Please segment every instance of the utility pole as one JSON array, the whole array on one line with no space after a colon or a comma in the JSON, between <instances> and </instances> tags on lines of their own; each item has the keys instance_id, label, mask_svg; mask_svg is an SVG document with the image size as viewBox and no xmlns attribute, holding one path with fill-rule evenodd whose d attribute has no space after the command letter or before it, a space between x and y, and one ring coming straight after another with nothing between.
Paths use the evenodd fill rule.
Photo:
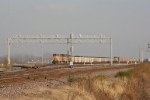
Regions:
<instances>
[{"instance_id":1,"label":"utility pole","mask_svg":"<svg viewBox=\"0 0 150 100\"><path fill-rule=\"evenodd\" d=\"M67 60L68 58L67 62L68 60L67 65L68 63L69 61L70 63L69 54L69 47L68 49L69 42L69 38L67 38Z\"/></svg>"},{"instance_id":2,"label":"utility pole","mask_svg":"<svg viewBox=\"0 0 150 100\"><path fill-rule=\"evenodd\" d=\"M142 50L142 59L141 60L143 64L143 54L144 50Z\"/></svg>"},{"instance_id":3,"label":"utility pole","mask_svg":"<svg viewBox=\"0 0 150 100\"><path fill-rule=\"evenodd\" d=\"M111 63L110 63L112 67L113 63L112 52L112 38L110 38L110 57Z\"/></svg>"},{"instance_id":4,"label":"utility pole","mask_svg":"<svg viewBox=\"0 0 150 100\"><path fill-rule=\"evenodd\" d=\"M149 59L150 55L150 44L148 44L148 52L149 58L148 56L148 61L150 61L150 57Z\"/></svg>"},{"instance_id":5,"label":"utility pole","mask_svg":"<svg viewBox=\"0 0 150 100\"><path fill-rule=\"evenodd\" d=\"M35 42L34 45L34 65L36 62L36 51Z\"/></svg>"},{"instance_id":6,"label":"utility pole","mask_svg":"<svg viewBox=\"0 0 150 100\"><path fill-rule=\"evenodd\" d=\"M71 48L70 46L71 57L70 66L74 65L73 64L72 58L73 50L73 44L72 46L73 40L72 42L73 37L73 33L71 34L70 35L70 40L71 38L70 42Z\"/></svg>"},{"instance_id":7,"label":"utility pole","mask_svg":"<svg viewBox=\"0 0 150 100\"><path fill-rule=\"evenodd\" d=\"M139 62L141 62L140 58L142 57L140 57L141 53L140 55L141 50L140 45L139 43Z\"/></svg>"},{"instance_id":8,"label":"utility pole","mask_svg":"<svg viewBox=\"0 0 150 100\"><path fill-rule=\"evenodd\" d=\"M22 64L24 64L24 43L22 43Z\"/></svg>"},{"instance_id":9,"label":"utility pole","mask_svg":"<svg viewBox=\"0 0 150 100\"><path fill-rule=\"evenodd\" d=\"M42 44L42 66L43 64L43 42Z\"/></svg>"}]
</instances>

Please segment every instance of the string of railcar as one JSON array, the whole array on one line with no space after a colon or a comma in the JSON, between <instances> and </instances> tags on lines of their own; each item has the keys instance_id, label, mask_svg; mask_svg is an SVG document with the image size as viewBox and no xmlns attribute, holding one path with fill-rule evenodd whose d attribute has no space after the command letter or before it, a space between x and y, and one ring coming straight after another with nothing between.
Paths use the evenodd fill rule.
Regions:
<instances>
[{"instance_id":1,"label":"string of railcar","mask_svg":"<svg viewBox=\"0 0 150 100\"><path fill-rule=\"evenodd\" d=\"M71 61L75 64L91 64L106 63L110 63L111 60L110 57L99 57L85 56L74 56L70 57L72 56L65 54L53 54L52 61L53 64L66 64ZM113 60L114 63L123 63L130 64L128 63L138 62L139 60L140 59L133 58L119 57L114 57Z\"/></svg>"}]
</instances>

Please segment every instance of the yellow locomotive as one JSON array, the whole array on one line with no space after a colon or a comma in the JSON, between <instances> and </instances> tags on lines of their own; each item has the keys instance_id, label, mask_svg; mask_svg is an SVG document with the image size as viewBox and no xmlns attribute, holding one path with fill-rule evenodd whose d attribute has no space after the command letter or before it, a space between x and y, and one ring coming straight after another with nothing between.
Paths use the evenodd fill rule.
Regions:
<instances>
[{"instance_id":1,"label":"yellow locomotive","mask_svg":"<svg viewBox=\"0 0 150 100\"><path fill-rule=\"evenodd\" d=\"M55 64L65 64L69 61L69 57L71 57L65 54L53 54L52 60L53 58L52 63Z\"/></svg>"}]
</instances>

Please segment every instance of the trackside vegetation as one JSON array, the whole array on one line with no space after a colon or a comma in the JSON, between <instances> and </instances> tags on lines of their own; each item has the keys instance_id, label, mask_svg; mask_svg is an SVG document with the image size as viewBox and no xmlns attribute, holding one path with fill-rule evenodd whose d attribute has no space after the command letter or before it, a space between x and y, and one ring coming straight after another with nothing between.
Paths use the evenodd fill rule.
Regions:
<instances>
[{"instance_id":1,"label":"trackside vegetation","mask_svg":"<svg viewBox=\"0 0 150 100\"><path fill-rule=\"evenodd\" d=\"M77 82L87 79L84 77L70 77L66 80L69 82Z\"/></svg>"},{"instance_id":2,"label":"trackside vegetation","mask_svg":"<svg viewBox=\"0 0 150 100\"><path fill-rule=\"evenodd\" d=\"M26 90L19 94L15 94L13 100L150 100L150 63L142 63L135 66L133 64L133 68L132 70L125 71L121 71L117 73L113 76L115 77L108 77L100 74L93 76L90 74L86 76L71 76L67 78L67 82L64 84L54 86L40 87L35 88L37 89L32 89ZM10 99L4 98L1 99L4 100L8 100ZM130 65L128 66L132 66L132 65Z\"/></svg>"},{"instance_id":3,"label":"trackside vegetation","mask_svg":"<svg viewBox=\"0 0 150 100\"><path fill-rule=\"evenodd\" d=\"M127 71L121 71L116 74L115 77L126 77L130 78L134 76L133 71L131 70Z\"/></svg>"}]
</instances>

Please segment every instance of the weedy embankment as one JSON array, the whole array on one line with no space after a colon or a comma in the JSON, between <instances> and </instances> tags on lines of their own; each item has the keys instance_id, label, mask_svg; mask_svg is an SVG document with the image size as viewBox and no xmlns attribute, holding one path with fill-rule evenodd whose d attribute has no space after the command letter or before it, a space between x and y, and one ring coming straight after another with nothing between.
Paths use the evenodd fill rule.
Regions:
<instances>
[{"instance_id":1,"label":"weedy embankment","mask_svg":"<svg viewBox=\"0 0 150 100\"><path fill-rule=\"evenodd\" d=\"M13 99L16 100L63 100L150 100L150 64L149 63L145 63L137 65L136 66L133 70L117 72L114 78L109 78L102 75L98 75L92 78L90 74L88 74L88 77L80 77L72 76L68 77L68 83L66 84L50 87L52 86L46 87L37 87L36 89L28 90L23 91L20 95L16 94Z\"/></svg>"}]
</instances>

